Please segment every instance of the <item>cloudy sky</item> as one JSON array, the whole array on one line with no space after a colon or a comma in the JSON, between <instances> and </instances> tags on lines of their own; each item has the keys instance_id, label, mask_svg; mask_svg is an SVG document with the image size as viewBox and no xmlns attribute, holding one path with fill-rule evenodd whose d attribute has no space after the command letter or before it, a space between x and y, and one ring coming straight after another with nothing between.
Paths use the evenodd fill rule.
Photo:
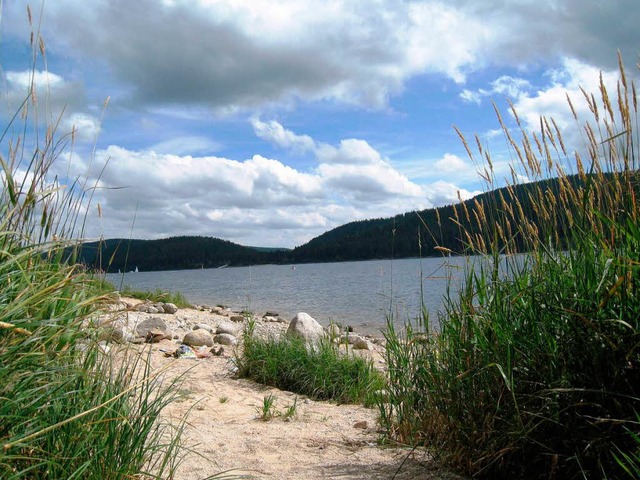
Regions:
<instances>
[{"instance_id":1,"label":"cloudy sky","mask_svg":"<svg viewBox=\"0 0 640 480\"><path fill-rule=\"evenodd\" d=\"M506 123L513 122L507 111L507 98L514 103L526 127L536 128L540 115L553 115L561 128L574 128L566 107L566 93L582 111L580 87L594 91L600 74L615 89L618 49L634 75L640 49L640 5L637 0L414 0L54 0L30 2L32 20L30 27L25 0L5 0L2 4L0 48L3 81L1 114L3 126L22 103L33 78L37 84L39 119L55 118L63 111L57 134L75 130L75 145L61 153L54 168L61 178L77 178L97 187L88 216L87 236L154 238L193 234L219 237L247 245L294 247L338 225L357 219L374 218L455 202L458 195L467 199L483 187L452 125L491 149L498 171L508 175L509 153L500 134L492 103L503 109ZM39 29L46 54L33 65L29 31Z\"/></svg>"}]
</instances>

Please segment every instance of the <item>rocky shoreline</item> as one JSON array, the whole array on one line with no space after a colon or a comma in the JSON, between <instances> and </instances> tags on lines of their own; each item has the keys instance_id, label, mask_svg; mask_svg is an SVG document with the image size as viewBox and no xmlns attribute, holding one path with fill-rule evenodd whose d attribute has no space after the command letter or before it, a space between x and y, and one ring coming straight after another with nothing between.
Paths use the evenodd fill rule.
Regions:
<instances>
[{"instance_id":1,"label":"rocky shoreline","mask_svg":"<svg viewBox=\"0 0 640 480\"><path fill-rule=\"evenodd\" d=\"M255 334L264 337L279 337L286 333L300 337L310 343L316 342L325 337L352 350L379 351L385 341L368 334L361 334L354 332L352 327L337 326L335 323L323 328L313 317L301 311L291 320L283 319L277 312L267 311L260 317L218 306L214 307L200 305L180 309L171 303L143 301L130 298L121 298L108 306L109 313L103 316L100 322L103 331L101 340L108 343L131 343L135 344L156 343L167 340L180 345L185 345L203 351L203 347L209 347L214 355L219 355L219 346L233 347L238 345L246 328L251 321Z\"/></svg>"}]
</instances>

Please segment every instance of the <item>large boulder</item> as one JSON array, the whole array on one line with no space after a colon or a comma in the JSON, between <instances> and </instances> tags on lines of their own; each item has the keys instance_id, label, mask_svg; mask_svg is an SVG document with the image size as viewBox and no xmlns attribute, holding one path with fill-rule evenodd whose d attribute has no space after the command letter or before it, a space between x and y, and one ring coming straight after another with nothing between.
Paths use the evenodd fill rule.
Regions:
<instances>
[{"instance_id":1,"label":"large boulder","mask_svg":"<svg viewBox=\"0 0 640 480\"><path fill-rule=\"evenodd\" d=\"M290 323L287 331L287 335L304 339L306 343L318 343L325 335L324 329L315 319L305 312L299 312Z\"/></svg>"},{"instance_id":2,"label":"large boulder","mask_svg":"<svg viewBox=\"0 0 640 480\"><path fill-rule=\"evenodd\" d=\"M188 332L183 339L183 343L192 346L213 346L214 342L212 335L207 331L203 329L199 329Z\"/></svg>"},{"instance_id":3,"label":"large boulder","mask_svg":"<svg viewBox=\"0 0 640 480\"><path fill-rule=\"evenodd\" d=\"M136 334L140 337L147 337L150 331L155 330L159 330L168 333L168 328L166 322L160 318L156 317L152 317L144 320L136 326Z\"/></svg>"}]
</instances>

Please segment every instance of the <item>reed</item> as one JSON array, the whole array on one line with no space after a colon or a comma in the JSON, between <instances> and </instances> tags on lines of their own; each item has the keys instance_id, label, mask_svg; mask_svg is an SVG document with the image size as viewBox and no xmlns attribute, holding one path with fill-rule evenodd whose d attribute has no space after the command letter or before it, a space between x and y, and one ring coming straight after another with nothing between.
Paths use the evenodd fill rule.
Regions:
<instances>
[{"instance_id":1,"label":"reed","mask_svg":"<svg viewBox=\"0 0 640 480\"><path fill-rule=\"evenodd\" d=\"M82 269L68 262L68 251L82 231L83 218L81 212L86 211L89 188L77 181L65 187L58 183L51 170L61 153L73 143L72 135L62 135L56 130L60 120L38 111L39 104L33 87L20 110L2 130L0 162L0 379L0 479L115 479L139 477L171 478L180 459L178 450L181 426L173 427L158 420L161 410L173 397L173 384L159 385L159 378L139 356L122 355L115 364L98 343L97 333L88 326L99 313L98 306L104 297L93 292L90 279ZM44 55L44 43L36 30L33 36L33 73L39 52ZM41 118L47 118L45 132L41 133Z\"/></svg>"},{"instance_id":2,"label":"reed","mask_svg":"<svg viewBox=\"0 0 640 480\"><path fill-rule=\"evenodd\" d=\"M513 181L491 203L458 206L454 216L467 249L461 253L477 255L468 265L462 290L448 290L438 333L430 331L427 313L400 333L388 322L389 399L378 406L388 437L399 442L428 445L441 463L480 478L622 478L637 458L639 431L636 413L640 408L640 236L637 197L640 191L637 157L639 145L637 97L634 83L628 78L620 60L620 81L614 96L609 93L601 79L598 97L583 92L593 118L582 124L569 98L569 107L587 142L580 154L568 152L560 130L552 119L541 118L540 131L528 133L512 109L520 131L513 133L496 113L513 156ZM477 153L463 137L469 155L482 169L488 190L498 185L489 153L477 142ZM523 190L517 183L517 173L540 182Z\"/></svg>"}]
</instances>

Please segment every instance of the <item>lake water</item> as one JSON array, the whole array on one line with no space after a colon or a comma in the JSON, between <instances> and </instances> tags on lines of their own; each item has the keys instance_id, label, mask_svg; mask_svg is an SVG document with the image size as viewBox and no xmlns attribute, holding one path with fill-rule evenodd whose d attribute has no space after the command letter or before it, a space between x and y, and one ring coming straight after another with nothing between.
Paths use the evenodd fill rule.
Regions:
<instances>
[{"instance_id":1,"label":"lake water","mask_svg":"<svg viewBox=\"0 0 640 480\"><path fill-rule=\"evenodd\" d=\"M424 303L435 322L437 312L441 311L449 277L455 289L467 260L463 257L410 259L289 265L267 265L213 269L109 274L106 278L117 286L128 285L136 289L181 291L191 303L214 306L220 304L228 306L235 310L247 309L260 315L270 309L289 320L298 312L307 312L324 325L334 322L353 326L357 332L377 333L384 328L388 312L393 311L398 324L419 314L421 302L421 286Z\"/></svg>"}]
</instances>

